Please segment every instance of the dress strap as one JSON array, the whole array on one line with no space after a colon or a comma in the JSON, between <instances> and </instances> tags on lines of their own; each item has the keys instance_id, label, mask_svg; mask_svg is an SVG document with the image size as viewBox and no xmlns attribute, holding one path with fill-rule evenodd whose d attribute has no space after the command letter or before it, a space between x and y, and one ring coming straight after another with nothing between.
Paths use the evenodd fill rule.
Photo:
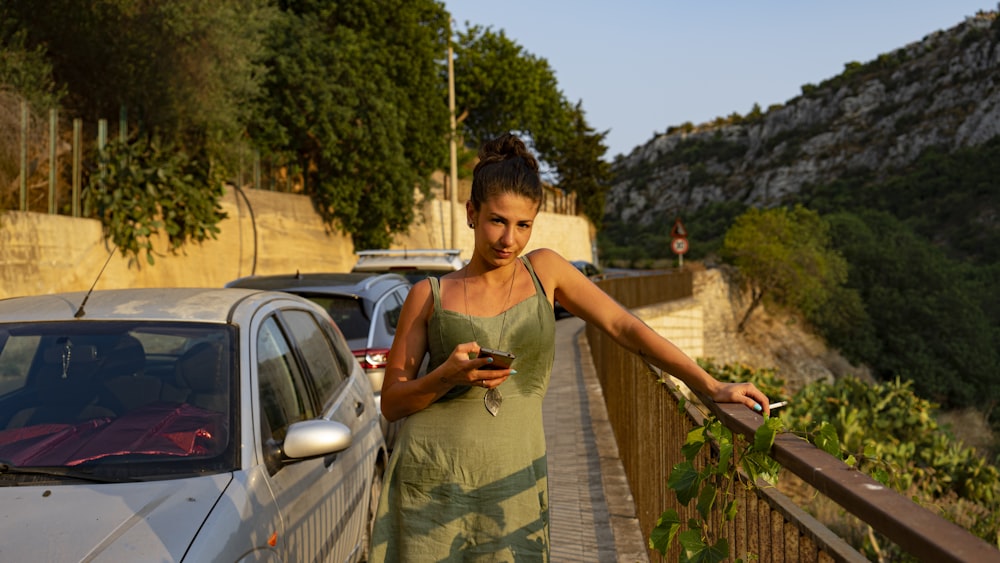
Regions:
<instances>
[{"instance_id":1,"label":"dress strap","mask_svg":"<svg viewBox=\"0 0 1000 563\"><path fill-rule=\"evenodd\" d=\"M521 256L520 259L525 266L531 276L535 287L536 293L544 297L546 294L544 288L541 284L534 270L530 260L525 256Z\"/></svg>"},{"instance_id":2,"label":"dress strap","mask_svg":"<svg viewBox=\"0 0 1000 563\"><path fill-rule=\"evenodd\" d=\"M427 279L429 281L434 304L434 311L437 312L441 311L441 301L439 280L433 276L428 276Z\"/></svg>"}]
</instances>

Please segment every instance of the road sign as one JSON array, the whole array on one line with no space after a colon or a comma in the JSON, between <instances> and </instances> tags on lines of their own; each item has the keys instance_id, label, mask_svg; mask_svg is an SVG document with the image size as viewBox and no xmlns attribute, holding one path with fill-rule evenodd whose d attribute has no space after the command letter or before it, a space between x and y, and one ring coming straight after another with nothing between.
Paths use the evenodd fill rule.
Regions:
<instances>
[{"instance_id":1,"label":"road sign","mask_svg":"<svg viewBox=\"0 0 1000 563\"><path fill-rule=\"evenodd\" d=\"M688 234L679 216L675 221L671 230L671 235L674 239L681 238L686 238Z\"/></svg>"},{"instance_id":2,"label":"road sign","mask_svg":"<svg viewBox=\"0 0 1000 563\"><path fill-rule=\"evenodd\" d=\"M674 253L678 255L682 255L686 253L689 249L689 245L687 239L683 237L674 237L671 242L671 248Z\"/></svg>"}]
</instances>

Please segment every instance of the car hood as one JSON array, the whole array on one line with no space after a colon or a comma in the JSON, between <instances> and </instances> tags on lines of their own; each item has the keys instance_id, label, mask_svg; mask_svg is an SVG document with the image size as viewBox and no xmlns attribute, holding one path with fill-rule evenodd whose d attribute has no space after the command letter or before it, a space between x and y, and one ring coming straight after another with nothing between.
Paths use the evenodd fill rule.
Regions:
<instances>
[{"instance_id":1,"label":"car hood","mask_svg":"<svg viewBox=\"0 0 1000 563\"><path fill-rule=\"evenodd\" d=\"M230 473L183 479L136 483L11 487L0 488L0 534L5 540L0 547L0 560L65 562L90 561L179 561L205 519L232 478Z\"/></svg>"}]
</instances>

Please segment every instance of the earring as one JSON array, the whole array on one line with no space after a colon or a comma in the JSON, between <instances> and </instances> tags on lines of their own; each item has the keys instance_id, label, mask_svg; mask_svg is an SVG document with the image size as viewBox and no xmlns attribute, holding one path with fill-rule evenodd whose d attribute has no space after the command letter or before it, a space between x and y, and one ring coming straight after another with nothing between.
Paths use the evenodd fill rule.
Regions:
<instances>
[{"instance_id":1,"label":"earring","mask_svg":"<svg viewBox=\"0 0 1000 563\"><path fill-rule=\"evenodd\" d=\"M475 228L475 224L473 222L469 222L468 224L469 228Z\"/></svg>"}]
</instances>

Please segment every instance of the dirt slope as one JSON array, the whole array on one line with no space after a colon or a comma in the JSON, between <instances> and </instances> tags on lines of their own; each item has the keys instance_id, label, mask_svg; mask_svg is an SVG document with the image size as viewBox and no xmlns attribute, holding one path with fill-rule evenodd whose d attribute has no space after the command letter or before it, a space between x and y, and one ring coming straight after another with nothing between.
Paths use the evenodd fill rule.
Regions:
<instances>
[{"instance_id":1,"label":"dirt slope","mask_svg":"<svg viewBox=\"0 0 1000 563\"><path fill-rule=\"evenodd\" d=\"M705 268L695 263L694 298L702 304L705 324L705 356L717 363L742 363L754 368L775 368L793 393L807 383L818 380L829 380L846 375L871 379L867 369L852 365L836 351L828 349L823 340L812 333L799 321L790 315L779 314L760 308L754 312L743 334L738 334L736 328L749 304L749 296L742 293L738 286L728 281L723 268Z\"/></svg>"}]
</instances>

